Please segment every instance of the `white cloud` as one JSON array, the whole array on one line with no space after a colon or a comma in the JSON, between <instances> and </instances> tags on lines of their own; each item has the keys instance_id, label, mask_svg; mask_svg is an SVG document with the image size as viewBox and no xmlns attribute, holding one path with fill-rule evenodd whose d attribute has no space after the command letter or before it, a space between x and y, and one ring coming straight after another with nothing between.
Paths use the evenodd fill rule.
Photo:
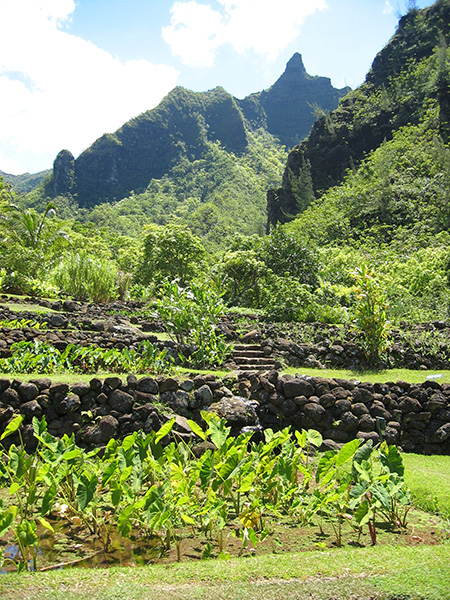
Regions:
<instances>
[{"instance_id":1,"label":"white cloud","mask_svg":"<svg viewBox=\"0 0 450 600\"><path fill-rule=\"evenodd\" d=\"M394 8L390 1L388 0L386 0L385 6L383 10L383 14L391 14L394 12Z\"/></svg>"},{"instance_id":2,"label":"white cloud","mask_svg":"<svg viewBox=\"0 0 450 600\"><path fill-rule=\"evenodd\" d=\"M123 62L88 41L65 32L61 27L68 22L75 8L75 0L0 0L0 13L2 17L2 33L0 37L0 96L3 100L0 115L0 133L2 144L27 152L57 152L66 147L76 155L103 133L113 131L130 118L155 106L176 83L178 73L173 67L153 64L145 60Z\"/></svg>"},{"instance_id":3,"label":"white cloud","mask_svg":"<svg viewBox=\"0 0 450 600\"><path fill-rule=\"evenodd\" d=\"M264 56L270 60L275 59L284 49L291 42L299 35L301 26L310 15L317 11L327 8L325 0L240 0L215 0L215 9L209 4L202 4L194 0L185 1L181 0L174 3L171 9L172 15L170 26L163 28L163 38L169 44L174 55L179 56L185 64L208 67L213 65L216 52L221 45L230 44L240 54L251 51Z\"/></svg>"}]
</instances>

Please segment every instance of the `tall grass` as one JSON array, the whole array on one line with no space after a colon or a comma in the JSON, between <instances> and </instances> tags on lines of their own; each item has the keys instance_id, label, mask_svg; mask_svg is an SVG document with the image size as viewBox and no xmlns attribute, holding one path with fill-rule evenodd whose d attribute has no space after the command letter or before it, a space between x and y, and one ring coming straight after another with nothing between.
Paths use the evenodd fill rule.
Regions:
<instances>
[{"instance_id":1,"label":"tall grass","mask_svg":"<svg viewBox=\"0 0 450 600\"><path fill-rule=\"evenodd\" d=\"M67 254L55 271L53 276L55 284L63 291L74 297L84 300L90 300L96 302L107 302L115 298L118 294L117 283L119 275L118 270L114 263L104 258L96 259L84 252Z\"/></svg>"}]
</instances>

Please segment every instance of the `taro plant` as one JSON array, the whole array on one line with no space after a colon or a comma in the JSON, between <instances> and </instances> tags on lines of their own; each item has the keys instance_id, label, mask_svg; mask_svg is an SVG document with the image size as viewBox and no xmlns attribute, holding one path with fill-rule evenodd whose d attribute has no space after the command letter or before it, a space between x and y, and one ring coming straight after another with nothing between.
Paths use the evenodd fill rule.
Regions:
<instances>
[{"instance_id":1,"label":"taro plant","mask_svg":"<svg viewBox=\"0 0 450 600\"><path fill-rule=\"evenodd\" d=\"M361 447L355 455L353 462L353 473L356 483L350 492L351 501L350 506L354 511L354 517L359 526L368 525L369 533L373 546L377 542L376 517L380 515L389 523L396 526L405 527L408 512L410 508L411 497L403 478L404 469L400 453L396 447L387 445L384 441L378 448L373 448L370 440Z\"/></svg>"},{"instance_id":2,"label":"taro plant","mask_svg":"<svg viewBox=\"0 0 450 600\"><path fill-rule=\"evenodd\" d=\"M0 465L0 478L9 484L8 491L15 503L5 509L0 506L0 536L11 529L14 535L14 541L17 547L16 560L10 559L15 563L18 570L36 570L37 566L38 548L38 541L37 524L53 532L53 527L45 517L50 512L56 493L55 487L51 484L50 465L41 461L38 453L28 454L24 447L20 433L20 429L23 419L21 414L12 419L5 429L0 439L0 449L4 455ZM20 447L12 443L7 451L1 443L6 438L16 433L20 436Z\"/></svg>"}]
</instances>

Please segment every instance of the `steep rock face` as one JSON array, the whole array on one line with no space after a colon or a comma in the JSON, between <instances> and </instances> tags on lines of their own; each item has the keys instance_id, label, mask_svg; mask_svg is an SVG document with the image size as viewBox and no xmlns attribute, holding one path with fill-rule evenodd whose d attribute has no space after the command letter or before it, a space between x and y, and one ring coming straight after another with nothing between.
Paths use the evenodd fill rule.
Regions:
<instances>
[{"instance_id":1,"label":"steep rock face","mask_svg":"<svg viewBox=\"0 0 450 600\"><path fill-rule=\"evenodd\" d=\"M61 150L58 154L53 164L53 187L52 191L55 196L62 195L66 195L72 193L74 184L75 164L75 159L71 152L67 150Z\"/></svg>"},{"instance_id":2,"label":"steep rock face","mask_svg":"<svg viewBox=\"0 0 450 600\"><path fill-rule=\"evenodd\" d=\"M392 133L404 125L418 122L421 113L420 109L434 93L426 85L421 89L411 89L409 95L403 93L402 102L396 102L393 94L389 97L389 84L419 61L430 57L444 39L450 43L450 0L439 0L432 6L423 10L412 10L400 20L396 34L375 59L365 81L355 93L351 93L341 100L336 110L315 122L307 140L293 149L289 156L281 189L269 190L267 198L268 216L268 227L279 222L283 223L305 208L299 200L299 179L304 176L304 165L308 165L312 186L316 197L342 180L348 169L357 166L367 153L375 149L384 141L392 138ZM441 111L442 131L448 129L447 111L448 85L443 93L436 90L435 95L439 98ZM398 87L409 85L406 77L398 80Z\"/></svg>"},{"instance_id":3,"label":"steep rock face","mask_svg":"<svg viewBox=\"0 0 450 600\"><path fill-rule=\"evenodd\" d=\"M267 130L288 147L292 147L307 136L317 116L315 108L326 112L336 108L340 97L344 96L351 88L336 89L332 86L330 78L322 77L312 77L307 73L303 63L301 54L296 53L289 61L283 74L272 87L260 93L260 103L266 117Z\"/></svg>"}]
</instances>

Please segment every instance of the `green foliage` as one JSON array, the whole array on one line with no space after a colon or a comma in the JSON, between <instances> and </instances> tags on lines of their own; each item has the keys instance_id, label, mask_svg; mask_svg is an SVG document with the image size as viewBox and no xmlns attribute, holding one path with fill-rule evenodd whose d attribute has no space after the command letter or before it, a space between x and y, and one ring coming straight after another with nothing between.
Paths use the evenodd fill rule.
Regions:
<instances>
[{"instance_id":1,"label":"green foliage","mask_svg":"<svg viewBox=\"0 0 450 600\"><path fill-rule=\"evenodd\" d=\"M265 238L261 254L266 266L279 276L290 276L298 280L300 283L312 286L316 286L318 282L317 274L319 269L319 265L315 253L304 245L301 239L281 226L277 226L270 235Z\"/></svg>"},{"instance_id":2,"label":"green foliage","mask_svg":"<svg viewBox=\"0 0 450 600\"><path fill-rule=\"evenodd\" d=\"M55 438L48 433L45 420L32 419L37 449L29 456L21 444L1 448L4 460L0 462L0 479L7 487L9 507L0 506L0 535L12 531L20 547L19 568L27 568L29 558L35 570L38 557L36 523L52 528L46 517L51 514L58 526L67 515L66 527L70 530L76 525L96 537L107 553L113 527L123 537L152 536L163 553L174 544L181 560L181 541L188 528L191 534L204 536L210 546L215 544L222 553L226 543L224 528L232 523L244 549L250 541L256 547L270 532L269 519L284 517L304 525L316 521L331 527L340 546L342 538L342 527L347 523L360 534L367 523L374 544L378 514L393 527L405 527L410 499L404 483L401 457L396 448L382 444L374 449L371 443L360 446L360 440L353 440L338 450L315 456L323 438L318 432L301 430L292 435L288 428L275 432L269 429L264 432L264 441L253 442L251 432L230 438L230 427L214 414L202 411L203 425L189 420L192 431L203 443L211 442L198 458L173 429L175 418L168 419L160 429L147 435L137 431L120 441L111 439L100 457L98 450L87 452L76 446L73 437ZM23 417L15 417L6 428L0 441L19 435Z\"/></svg>"},{"instance_id":3,"label":"green foliage","mask_svg":"<svg viewBox=\"0 0 450 600\"><path fill-rule=\"evenodd\" d=\"M258 253L252 249L247 250L241 250L229 251L225 253L218 267L218 271L222 280L222 284L225 290L225 298L233 305L244 305L259 308L261 304L262 295L267 275L267 268L265 264L259 257Z\"/></svg>"},{"instance_id":4,"label":"green foliage","mask_svg":"<svg viewBox=\"0 0 450 600\"><path fill-rule=\"evenodd\" d=\"M354 311L355 326L363 335L363 339L364 347L368 362L372 366L376 366L387 347L387 342L388 324L386 318L386 312L387 304L386 297L379 284L374 277L374 274L366 267L357 270L354 275L356 286L357 300Z\"/></svg>"},{"instance_id":5,"label":"green foliage","mask_svg":"<svg viewBox=\"0 0 450 600\"><path fill-rule=\"evenodd\" d=\"M118 296L118 286L119 272L115 264L106 259L97 259L93 256L82 251L78 253L68 253L63 259L53 273L53 280L60 290L76 298L98 302L106 302Z\"/></svg>"},{"instance_id":6,"label":"green foliage","mask_svg":"<svg viewBox=\"0 0 450 600\"><path fill-rule=\"evenodd\" d=\"M170 335L172 335L180 346L181 358L184 364L198 368L221 365L231 352L231 346L225 343L223 335L218 331L218 323L225 310L225 306L219 294L200 285L193 284L188 288L184 288L174 282L165 284L162 289L160 298L157 302L155 307L157 314L163 321Z\"/></svg>"},{"instance_id":7,"label":"green foliage","mask_svg":"<svg viewBox=\"0 0 450 600\"><path fill-rule=\"evenodd\" d=\"M142 263L138 266L136 277L137 281L145 285L152 284L159 285L166 280L171 281L178 279L182 285L187 285L200 270L205 251L200 241L187 227L174 224L163 226L152 226L145 239L142 259Z\"/></svg>"},{"instance_id":8,"label":"green foliage","mask_svg":"<svg viewBox=\"0 0 450 600\"><path fill-rule=\"evenodd\" d=\"M136 349L125 348L121 350L115 349L104 349L92 346L80 346L73 344L68 344L65 350L61 351L46 342L34 340L29 342L23 341L12 344L10 357L0 359L0 370L5 373L29 373L48 374L64 372L87 373L107 372L124 373L170 373L173 366L173 361L166 350L160 350L153 344L146 340L142 341Z\"/></svg>"}]
</instances>

